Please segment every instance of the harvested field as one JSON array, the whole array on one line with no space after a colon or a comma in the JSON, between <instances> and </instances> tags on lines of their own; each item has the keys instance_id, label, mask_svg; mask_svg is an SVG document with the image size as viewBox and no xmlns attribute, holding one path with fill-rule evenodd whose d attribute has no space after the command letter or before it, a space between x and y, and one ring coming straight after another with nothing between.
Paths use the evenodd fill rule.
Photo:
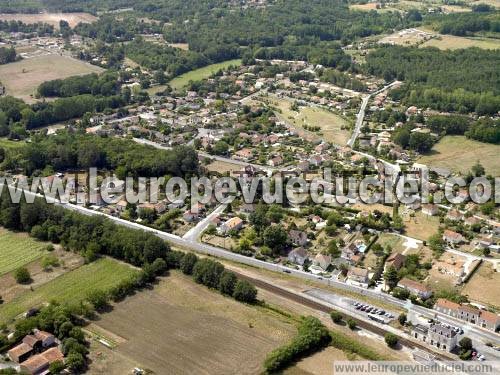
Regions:
<instances>
[{"instance_id":1,"label":"harvested field","mask_svg":"<svg viewBox=\"0 0 500 375\"><path fill-rule=\"evenodd\" d=\"M174 271L151 290L138 293L115 306L112 312L102 315L99 321L89 326L90 331L95 325L126 340L117 345L112 354L118 357L125 357L128 362L161 374L168 368L170 373L181 374L253 374L261 372L263 360L268 352L289 340L296 332L295 326L290 319L266 309L242 304L205 288L178 272ZM109 357L107 361L95 361L90 368L90 373L124 374L121 362Z\"/></svg>"},{"instance_id":2,"label":"harvested field","mask_svg":"<svg viewBox=\"0 0 500 375\"><path fill-rule=\"evenodd\" d=\"M433 148L429 154L422 157L417 161L430 166L444 168L457 172L467 173L475 163L479 160L484 167L487 173L496 176L500 176L500 163L498 163L498 156L500 153L500 146L492 144L484 143L468 139L464 136L444 136Z\"/></svg>"},{"instance_id":3,"label":"harvested field","mask_svg":"<svg viewBox=\"0 0 500 375\"><path fill-rule=\"evenodd\" d=\"M449 49L453 50L466 48L475 47L486 49L500 49L500 40L498 39L483 37L462 37L450 35L439 35L438 37L429 40L420 45L423 47L436 47L443 50Z\"/></svg>"},{"instance_id":4,"label":"harvested field","mask_svg":"<svg viewBox=\"0 0 500 375\"><path fill-rule=\"evenodd\" d=\"M46 81L57 79L61 79L77 75L83 75L91 73L101 73L103 69L85 62L66 56L51 54L22 60L17 62L3 65L0 66L0 81L6 88L7 94L20 98L28 102L32 102L35 100L33 97L39 85Z\"/></svg>"},{"instance_id":5,"label":"harvested field","mask_svg":"<svg viewBox=\"0 0 500 375\"><path fill-rule=\"evenodd\" d=\"M500 309L500 288L498 287L500 284L500 274L494 270L491 263L487 262L483 262L466 284L461 293L468 296L470 300L495 307L495 308Z\"/></svg>"},{"instance_id":6,"label":"harvested field","mask_svg":"<svg viewBox=\"0 0 500 375\"><path fill-rule=\"evenodd\" d=\"M9 21L13 20L17 20L30 24L40 22L46 23L54 26L59 29L59 24L60 20L66 20L73 29L78 23L91 23L97 20L98 18L89 13L50 13L28 14L22 14L18 13L8 14L0 13L0 20Z\"/></svg>"},{"instance_id":7,"label":"harvested field","mask_svg":"<svg viewBox=\"0 0 500 375\"><path fill-rule=\"evenodd\" d=\"M311 139L322 139L329 142L340 145L345 145L350 137L350 132L347 128L350 126L347 120L340 116L334 113L324 109L315 107L300 107L298 112L291 110L292 101L287 99L281 99L274 97L269 97L269 103L279 109L281 113L276 113L281 120L292 125L310 135ZM312 132L306 129L306 127L318 127L320 132Z\"/></svg>"}]
</instances>

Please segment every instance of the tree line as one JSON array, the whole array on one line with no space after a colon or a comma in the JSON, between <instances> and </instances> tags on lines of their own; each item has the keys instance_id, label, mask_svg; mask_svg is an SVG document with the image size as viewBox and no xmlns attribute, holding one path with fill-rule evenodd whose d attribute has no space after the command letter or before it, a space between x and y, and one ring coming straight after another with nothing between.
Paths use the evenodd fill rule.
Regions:
<instances>
[{"instance_id":1,"label":"tree line","mask_svg":"<svg viewBox=\"0 0 500 375\"><path fill-rule=\"evenodd\" d=\"M9 47L0 47L0 65L9 63L13 62L17 60L17 55L15 50L13 46Z\"/></svg>"},{"instance_id":2,"label":"tree line","mask_svg":"<svg viewBox=\"0 0 500 375\"><path fill-rule=\"evenodd\" d=\"M49 24L40 22L29 24L24 23L20 21L13 20L7 21L0 20L0 31L9 32L19 32L29 34L36 34L40 36L54 35L54 26Z\"/></svg>"},{"instance_id":3,"label":"tree line","mask_svg":"<svg viewBox=\"0 0 500 375\"><path fill-rule=\"evenodd\" d=\"M2 165L3 169L21 169L26 175L40 174L44 171L60 171L82 169L87 169L91 167L115 171L119 178L124 178L128 175L149 177L154 176L178 176L188 178L198 173L198 158L196 152L189 146L177 146L170 150L157 150L152 147L138 144L129 140L85 134L68 131L56 134L49 137L41 135L33 136L31 142L8 153Z\"/></svg>"}]
</instances>

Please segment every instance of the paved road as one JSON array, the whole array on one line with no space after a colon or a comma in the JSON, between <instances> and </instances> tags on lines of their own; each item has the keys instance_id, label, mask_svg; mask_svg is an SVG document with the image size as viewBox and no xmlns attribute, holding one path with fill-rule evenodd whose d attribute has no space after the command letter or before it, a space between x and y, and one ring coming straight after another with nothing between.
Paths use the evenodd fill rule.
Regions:
<instances>
[{"instance_id":1,"label":"paved road","mask_svg":"<svg viewBox=\"0 0 500 375\"><path fill-rule=\"evenodd\" d=\"M227 205L225 204L220 204L214 211L208 215L202 220L194 227L187 232L185 234L182 238L188 240L193 241L197 241L199 237L206 228L210 225L211 221L222 213L226 209Z\"/></svg>"},{"instance_id":2,"label":"paved road","mask_svg":"<svg viewBox=\"0 0 500 375\"><path fill-rule=\"evenodd\" d=\"M351 137L347 143L348 146L353 147L356 140L360 133L364 118L367 105L371 97L380 93L386 90L399 83L398 81L395 81L385 86L381 89L364 97L363 97L361 106L356 118L355 128Z\"/></svg>"}]
</instances>

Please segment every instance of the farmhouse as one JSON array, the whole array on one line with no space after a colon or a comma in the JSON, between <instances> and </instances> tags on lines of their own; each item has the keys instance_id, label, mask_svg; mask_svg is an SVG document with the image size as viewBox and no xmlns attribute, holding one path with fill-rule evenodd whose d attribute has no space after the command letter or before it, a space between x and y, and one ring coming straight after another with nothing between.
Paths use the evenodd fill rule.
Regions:
<instances>
[{"instance_id":1,"label":"farmhouse","mask_svg":"<svg viewBox=\"0 0 500 375\"><path fill-rule=\"evenodd\" d=\"M402 278L397 285L399 287L409 291L411 293L416 295L422 299L426 299L430 297L432 295L432 291L426 286L421 283L418 282L407 278Z\"/></svg>"},{"instance_id":2,"label":"farmhouse","mask_svg":"<svg viewBox=\"0 0 500 375\"><path fill-rule=\"evenodd\" d=\"M463 219L463 214L461 214L458 210L454 209L452 209L447 213L446 217L448 220L455 221L459 221Z\"/></svg>"},{"instance_id":3,"label":"farmhouse","mask_svg":"<svg viewBox=\"0 0 500 375\"><path fill-rule=\"evenodd\" d=\"M29 345L23 342L11 349L7 352L8 357L14 362L19 363L24 361L28 358L29 358L33 351L33 348Z\"/></svg>"}]
</instances>

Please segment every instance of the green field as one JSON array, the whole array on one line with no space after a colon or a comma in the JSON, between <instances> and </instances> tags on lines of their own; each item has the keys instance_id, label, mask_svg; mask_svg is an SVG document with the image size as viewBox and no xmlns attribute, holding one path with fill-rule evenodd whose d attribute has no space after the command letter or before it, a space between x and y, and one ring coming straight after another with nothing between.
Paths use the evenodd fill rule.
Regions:
<instances>
[{"instance_id":1,"label":"green field","mask_svg":"<svg viewBox=\"0 0 500 375\"><path fill-rule=\"evenodd\" d=\"M53 301L71 303L77 303L83 300L89 291L96 289L106 290L120 282L136 272L132 267L109 258L103 258L56 278L32 291L28 290L13 300L0 306L0 322L7 322L32 307L41 305L46 302Z\"/></svg>"},{"instance_id":2,"label":"green field","mask_svg":"<svg viewBox=\"0 0 500 375\"><path fill-rule=\"evenodd\" d=\"M47 243L37 241L25 234L17 234L0 228L0 276L16 269L41 257L45 253L44 250L47 246Z\"/></svg>"},{"instance_id":3,"label":"green field","mask_svg":"<svg viewBox=\"0 0 500 375\"><path fill-rule=\"evenodd\" d=\"M236 59L234 60L230 60L223 62L214 64L198 69L188 72L177 77L171 80L170 84L173 89L180 89L186 86L191 81L198 81L209 77L220 69L224 69L230 66L241 66L241 59Z\"/></svg>"},{"instance_id":4,"label":"green field","mask_svg":"<svg viewBox=\"0 0 500 375\"><path fill-rule=\"evenodd\" d=\"M24 144L25 146L25 142L21 141L15 141L4 138L0 138L0 147L1 147L7 150L12 149L21 148Z\"/></svg>"},{"instance_id":5,"label":"green field","mask_svg":"<svg viewBox=\"0 0 500 375\"><path fill-rule=\"evenodd\" d=\"M492 144L484 143L468 139L464 136L444 136L433 148L430 154L420 158L418 162L431 166L445 168L457 172L467 173L476 162L480 161L488 173L494 176L500 176L500 165L498 162L498 156L500 153L500 146Z\"/></svg>"}]
</instances>

